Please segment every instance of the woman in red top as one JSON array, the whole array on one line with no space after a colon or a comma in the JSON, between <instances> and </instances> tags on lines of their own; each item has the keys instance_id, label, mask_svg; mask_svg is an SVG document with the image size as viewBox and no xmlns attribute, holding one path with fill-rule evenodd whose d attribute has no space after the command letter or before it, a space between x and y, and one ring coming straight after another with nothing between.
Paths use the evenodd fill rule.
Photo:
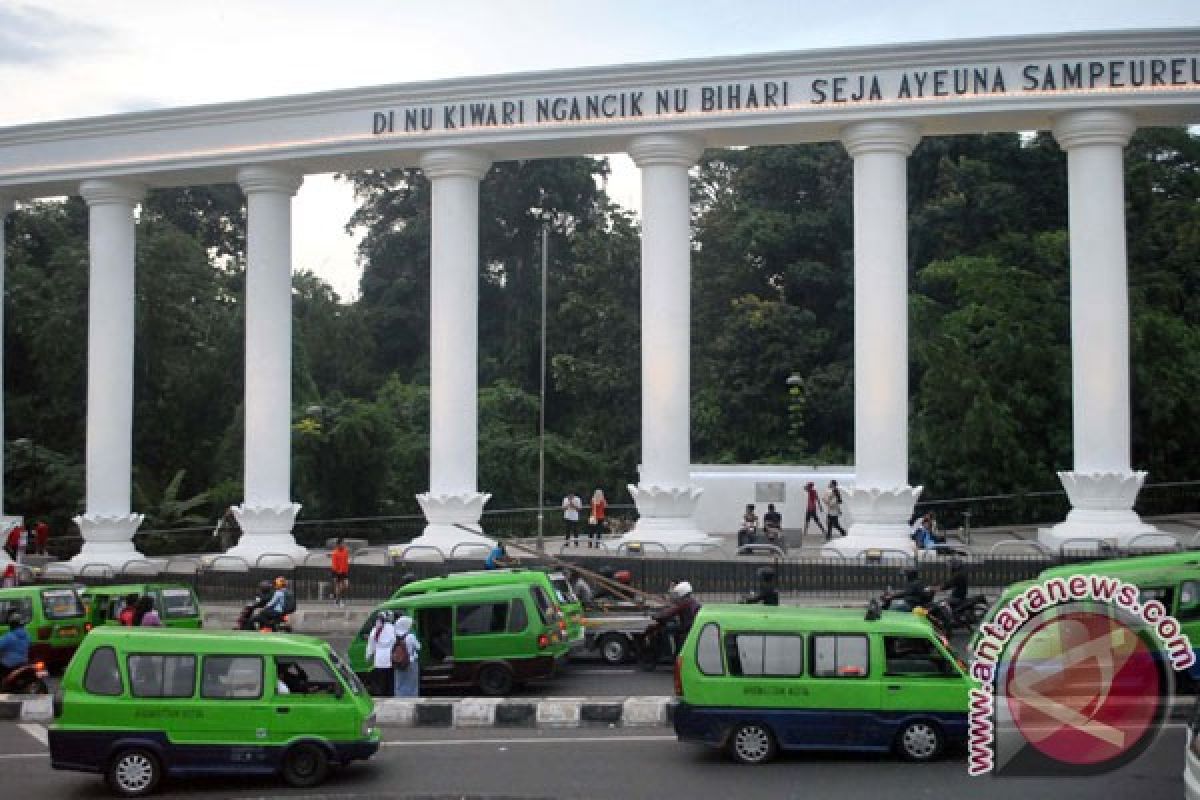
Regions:
<instances>
[{"instance_id":1,"label":"woman in red top","mask_svg":"<svg viewBox=\"0 0 1200 800\"><path fill-rule=\"evenodd\" d=\"M593 547L600 547L600 538L604 523L607 504L602 489L598 488L593 493L591 504L591 516L589 520L589 549Z\"/></svg>"}]
</instances>

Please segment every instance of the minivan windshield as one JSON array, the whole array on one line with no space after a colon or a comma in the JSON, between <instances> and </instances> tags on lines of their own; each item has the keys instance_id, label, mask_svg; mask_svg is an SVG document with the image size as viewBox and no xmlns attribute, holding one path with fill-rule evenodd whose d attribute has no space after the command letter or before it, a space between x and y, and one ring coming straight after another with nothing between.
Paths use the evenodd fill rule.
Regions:
<instances>
[{"instance_id":1,"label":"minivan windshield","mask_svg":"<svg viewBox=\"0 0 1200 800\"><path fill-rule=\"evenodd\" d=\"M328 654L337 671L354 694L360 695L365 693L365 688L357 676L339 656L335 651L329 649Z\"/></svg>"}]
</instances>

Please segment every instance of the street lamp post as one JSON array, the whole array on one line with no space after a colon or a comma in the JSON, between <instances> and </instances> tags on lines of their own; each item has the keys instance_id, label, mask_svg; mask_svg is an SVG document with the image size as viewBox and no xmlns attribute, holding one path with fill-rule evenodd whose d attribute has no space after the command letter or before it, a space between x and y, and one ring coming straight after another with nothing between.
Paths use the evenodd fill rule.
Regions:
<instances>
[{"instance_id":1,"label":"street lamp post","mask_svg":"<svg viewBox=\"0 0 1200 800\"><path fill-rule=\"evenodd\" d=\"M539 483L537 526L537 546L539 553L544 552L545 545L544 540L545 444L546 367L547 309L549 221L544 218L541 233L541 244L540 359L539 432Z\"/></svg>"}]
</instances>

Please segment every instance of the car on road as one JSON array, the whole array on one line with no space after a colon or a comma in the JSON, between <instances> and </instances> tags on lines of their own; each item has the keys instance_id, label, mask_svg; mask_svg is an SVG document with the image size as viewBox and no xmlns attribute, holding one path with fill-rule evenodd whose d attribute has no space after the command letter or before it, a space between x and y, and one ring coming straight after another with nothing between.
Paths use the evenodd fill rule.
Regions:
<instances>
[{"instance_id":1,"label":"car on road","mask_svg":"<svg viewBox=\"0 0 1200 800\"><path fill-rule=\"evenodd\" d=\"M474 687L487 696L504 696L524 682L549 678L558 672L570 648L561 626L561 617L551 596L539 583L501 583L477 588L437 591L395 596L372 611L347 649L352 668L363 677L372 669L366 657L366 643L378 614L384 610L411 617L421 648L419 657L421 690L439 687Z\"/></svg>"},{"instance_id":2,"label":"car on road","mask_svg":"<svg viewBox=\"0 0 1200 800\"><path fill-rule=\"evenodd\" d=\"M676 663L676 692L682 697L673 716L678 740L699 742L725 749L734 760L744 764L765 764L781 750L821 750L892 751L911 761L931 761L949 747L966 743L968 694L972 685L962 663L923 617L904 612L860 612L854 610L707 604L700 610Z\"/></svg>"},{"instance_id":3,"label":"car on road","mask_svg":"<svg viewBox=\"0 0 1200 800\"><path fill-rule=\"evenodd\" d=\"M210 775L280 775L293 787L312 787L323 781L332 767L371 757L380 747L381 734L375 723L373 703L360 681L326 642L308 636L101 626L86 636L55 694L49 737L51 764L55 769L102 773L115 793L133 798L151 793L163 778Z\"/></svg>"},{"instance_id":4,"label":"car on road","mask_svg":"<svg viewBox=\"0 0 1200 800\"><path fill-rule=\"evenodd\" d=\"M22 614L30 641L30 662L43 662L51 671L65 668L89 628L83 602L73 586L29 585L18 587L0 589L0 636L9 631L7 621L11 612Z\"/></svg>"}]
</instances>

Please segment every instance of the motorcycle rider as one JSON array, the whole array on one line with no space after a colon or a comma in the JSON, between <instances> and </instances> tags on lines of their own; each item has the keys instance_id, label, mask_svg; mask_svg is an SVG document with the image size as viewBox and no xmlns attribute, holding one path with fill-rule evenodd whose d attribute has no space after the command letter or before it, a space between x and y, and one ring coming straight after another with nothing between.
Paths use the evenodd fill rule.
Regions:
<instances>
[{"instance_id":1,"label":"motorcycle rider","mask_svg":"<svg viewBox=\"0 0 1200 800\"><path fill-rule=\"evenodd\" d=\"M14 611L8 615L7 620L10 630L0 638L0 682L12 672L24 666L29 662L30 639L26 630L23 617L20 612Z\"/></svg>"},{"instance_id":2,"label":"motorcycle rider","mask_svg":"<svg viewBox=\"0 0 1200 800\"><path fill-rule=\"evenodd\" d=\"M776 572L772 567L760 567L756 572L759 581L757 591L743 599L742 603L751 604L760 603L764 605L779 606L779 597L775 585Z\"/></svg>"},{"instance_id":3,"label":"motorcycle rider","mask_svg":"<svg viewBox=\"0 0 1200 800\"><path fill-rule=\"evenodd\" d=\"M274 592L256 617L257 625L274 627L280 622L287 611L288 600L287 593L287 579L280 575L274 582Z\"/></svg>"},{"instance_id":4,"label":"motorcycle rider","mask_svg":"<svg viewBox=\"0 0 1200 800\"><path fill-rule=\"evenodd\" d=\"M919 571L914 568L909 568L904 571L905 586L901 595L892 599L890 610L908 611L927 605L929 598L928 588L920 578Z\"/></svg>"},{"instance_id":5,"label":"motorcycle rider","mask_svg":"<svg viewBox=\"0 0 1200 800\"><path fill-rule=\"evenodd\" d=\"M950 561L951 574L948 580L939 587L939 591L950 591L950 607L957 614L967 598L969 586L966 571L966 566L962 559L955 558Z\"/></svg>"},{"instance_id":6,"label":"motorcycle rider","mask_svg":"<svg viewBox=\"0 0 1200 800\"><path fill-rule=\"evenodd\" d=\"M672 605L654 615L654 622L665 629L673 648L673 653L679 653L681 645L690 630L701 605L694 596L691 584L685 580L674 583L669 592L670 598L674 601Z\"/></svg>"}]
</instances>

